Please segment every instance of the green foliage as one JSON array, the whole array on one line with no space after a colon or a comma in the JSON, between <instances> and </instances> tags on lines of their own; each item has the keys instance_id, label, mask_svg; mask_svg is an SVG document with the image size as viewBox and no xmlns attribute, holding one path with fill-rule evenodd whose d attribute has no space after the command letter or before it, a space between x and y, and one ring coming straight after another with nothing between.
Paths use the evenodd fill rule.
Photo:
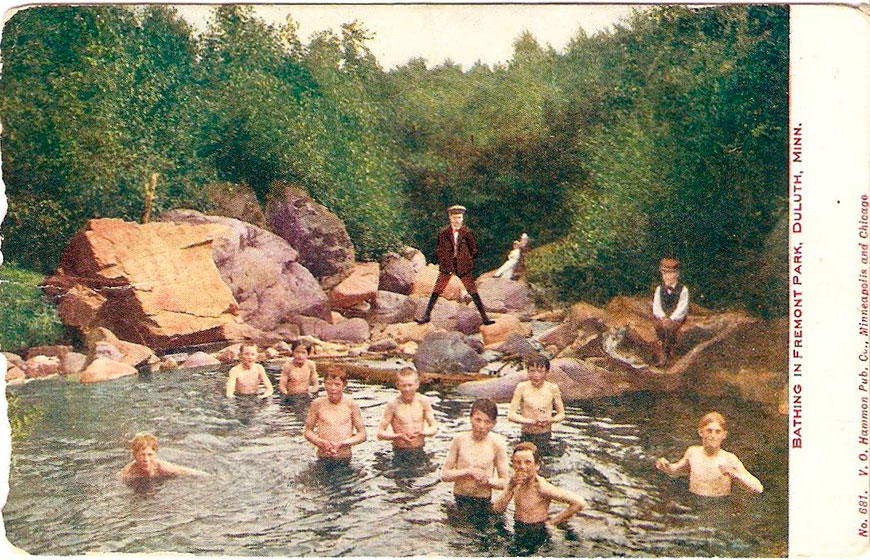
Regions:
<instances>
[{"instance_id":1,"label":"green foliage","mask_svg":"<svg viewBox=\"0 0 870 560\"><path fill-rule=\"evenodd\" d=\"M345 23L338 33L323 30L303 45L292 20L274 28L257 19L250 6L228 5L215 8L208 29L196 38L170 7L44 6L17 12L2 35L3 77L0 87L4 175L10 207L4 230L7 261L41 271L52 271L67 240L89 218L102 215L138 220L143 210L143 182L152 173L160 173L154 212L181 206L207 209L214 184L236 184L252 190L262 204L277 181L299 185L343 220L361 259L371 259L406 242L434 255L434 233L446 223L445 207L463 203L482 250L477 272L498 266L520 233L528 232L536 249L528 258L530 278L541 291L561 298L603 301L617 294L645 292L656 279L655 263L666 254L682 259L695 300L712 307L742 307L759 314L779 315L785 311L777 291L781 269L765 264L767 256L779 259L782 236L773 232L786 204L788 9L780 6L661 7L639 10L615 29L590 36L579 30L563 54L544 47L527 32L516 38L512 60L494 67L478 64L466 71L449 61L430 69L419 59L386 73L366 46L373 36L360 21ZM746 289L743 278L763 268L766 288Z\"/></svg>"},{"instance_id":2,"label":"green foliage","mask_svg":"<svg viewBox=\"0 0 870 560\"><path fill-rule=\"evenodd\" d=\"M44 414L44 408L27 406L20 403L20 397L6 393L7 410L11 433L11 438L14 443L23 440L28 434L32 428L34 423L38 421ZM13 462L16 457L13 456Z\"/></svg>"},{"instance_id":3,"label":"green foliage","mask_svg":"<svg viewBox=\"0 0 870 560\"><path fill-rule=\"evenodd\" d=\"M63 329L60 319L53 305L45 299L40 288L43 276L34 272L4 264L0 269L0 324L4 327L0 331L0 347L5 351L13 351L34 346L54 344L63 337Z\"/></svg>"}]
</instances>

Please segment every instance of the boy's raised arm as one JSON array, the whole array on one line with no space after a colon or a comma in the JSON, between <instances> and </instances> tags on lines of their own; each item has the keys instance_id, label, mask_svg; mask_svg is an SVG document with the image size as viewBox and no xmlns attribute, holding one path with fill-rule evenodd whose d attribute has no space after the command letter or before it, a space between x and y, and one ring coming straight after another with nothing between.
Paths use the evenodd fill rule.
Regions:
<instances>
[{"instance_id":1,"label":"boy's raised arm","mask_svg":"<svg viewBox=\"0 0 870 560\"><path fill-rule=\"evenodd\" d=\"M503 491L493 503L492 508L494 512L501 513L505 511L514 494L515 486L513 478L508 480L508 481Z\"/></svg>"},{"instance_id":2,"label":"boy's raised arm","mask_svg":"<svg viewBox=\"0 0 870 560\"><path fill-rule=\"evenodd\" d=\"M586 507L588 507L584 499L579 495L573 492L563 489L557 487L545 480L539 479L542 494L552 500L568 504L568 506L563 511L547 520L554 525L559 525Z\"/></svg>"},{"instance_id":3,"label":"boy's raised arm","mask_svg":"<svg viewBox=\"0 0 870 560\"><path fill-rule=\"evenodd\" d=\"M199 476L212 476L211 474L203 471L187 467L186 467L165 461L163 463L164 468L169 474L176 475Z\"/></svg>"},{"instance_id":4,"label":"boy's raised arm","mask_svg":"<svg viewBox=\"0 0 870 560\"><path fill-rule=\"evenodd\" d=\"M719 468L725 475L730 477L740 483L743 487L749 491L759 494L763 492L763 485L757 478L746 470L740 459L733 455L734 461L732 465L723 466Z\"/></svg>"},{"instance_id":5,"label":"boy's raised arm","mask_svg":"<svg viewBox=\"0 0 870 560\"><path fill-rule=\"evenodd\" d=\"M672 477L685 475L689 473L689 449L687 449L682 458L676 463L670 463L665 457L659 457L655 462L655 467L660 471Z\"/></svg>"}]
</instances>

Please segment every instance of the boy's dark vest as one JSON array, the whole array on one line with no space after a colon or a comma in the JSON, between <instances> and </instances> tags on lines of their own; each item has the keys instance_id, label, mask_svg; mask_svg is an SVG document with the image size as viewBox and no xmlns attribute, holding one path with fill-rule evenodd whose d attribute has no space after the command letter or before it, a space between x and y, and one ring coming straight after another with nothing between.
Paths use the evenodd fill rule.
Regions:
<instances>
[{"instance_id":1,"label":"boy's dark vest","mask_svg":"<svg viewBox=\"0 0 870 560\"><path fill-rule=\"evenodd\" d=\"M675 286L671 294L668 294L665 284L661 284L660 289L660 297L662 308L666 315L669 316L674 312L679 302L680 295L683 288L682 284L678 282Z\"/></svg>"}]
</instances>

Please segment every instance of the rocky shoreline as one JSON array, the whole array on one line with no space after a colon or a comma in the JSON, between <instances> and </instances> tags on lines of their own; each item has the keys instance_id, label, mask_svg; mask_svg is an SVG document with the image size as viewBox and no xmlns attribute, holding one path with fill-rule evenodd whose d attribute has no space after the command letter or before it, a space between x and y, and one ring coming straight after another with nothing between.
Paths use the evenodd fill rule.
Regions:
<instances>
[{"instance_id":1,"label":"rocky shoreline","mask_svg":"<svg viewBox=\"0 0 870 560\"><path fill-rule=\"evenodd\" d=\"M266 362L290 357L290 343L301 339L312 347L314 360L399 358L411 361L428 379L480 379L457 386L457 392L506 400L520 378L517 361L525 352L543 351L553 359L552 377L568 400L615 396L626 392L687 390L702 394L732 395L782 410L785 402L787 322L763 321L738 312L714 313L693 305L681 335L676 360L666 369L652 367L656 337L648 297L616 297L602 309L582 302L565 309L537 312L528 284L486 273L478 277L478 290L495 323L484 327L455 276L433 310L431 323L419 325L412 320L421 315L437 275L437 266L427 263L422 251L409 247L383 256L378 262L355 262L353 247L339 219L300 191L289 188L266 208L265 222L272 232L234 218L207 215L191 210L174 210L145 225L113 219L93 219L68 244L56 274L46 279L43 289L56 305L63 324L81 339L80 348L53 346L31 348L19 355L7 353L7 384L62 375L88 384L141 373L186 372L236 363L241 340L256 341Z\"/></svg>"}]
</instances>

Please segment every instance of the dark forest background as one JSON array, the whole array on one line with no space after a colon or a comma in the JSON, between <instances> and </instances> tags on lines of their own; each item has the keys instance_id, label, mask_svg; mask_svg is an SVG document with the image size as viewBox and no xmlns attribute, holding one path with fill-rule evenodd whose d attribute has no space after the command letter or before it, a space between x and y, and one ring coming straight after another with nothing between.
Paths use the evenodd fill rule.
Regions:
<instances>
[{"instance_id":1,"label":"dark forest background","mask_svg":"<svg viewBox=\"0 0 870 560\"><path fill-rule=\"evenodd\" d=\"M544 299L602 302L615 295L646 292L657 277L657 259L668 254L682 259L694 301L713 308L741 308L763 317L786 314L788 50L788 8L784 6L659 7L638 12L609 31L589 36L580 29L562 53L542 46L529 33L515 38L513 58L505 65L476 65L466 71L449 61L429 69L419 58L386 72L368 49L365 22L347 22L338 33L323 31L303 45L291 20L280 28L264 24L245 6L218 6L205 33L197 34L171 7L47 6L21 10L7 22L2 35L2 172L10 209L2 226L5 262L22 269L51 274L68 239L91 217L142 218L145 182L159 172L154 213L181 206L209 211L215 184L247 185L264 203L276 181L298 185L344 220L361 261L410 243L433 257L435 231L446 223L444 208L457 202L469 207L468 221L483 249L477 272L497 267L521 232L529 232L535 249L529 256L529 279Z\"/></svg>"}]
</instances>

